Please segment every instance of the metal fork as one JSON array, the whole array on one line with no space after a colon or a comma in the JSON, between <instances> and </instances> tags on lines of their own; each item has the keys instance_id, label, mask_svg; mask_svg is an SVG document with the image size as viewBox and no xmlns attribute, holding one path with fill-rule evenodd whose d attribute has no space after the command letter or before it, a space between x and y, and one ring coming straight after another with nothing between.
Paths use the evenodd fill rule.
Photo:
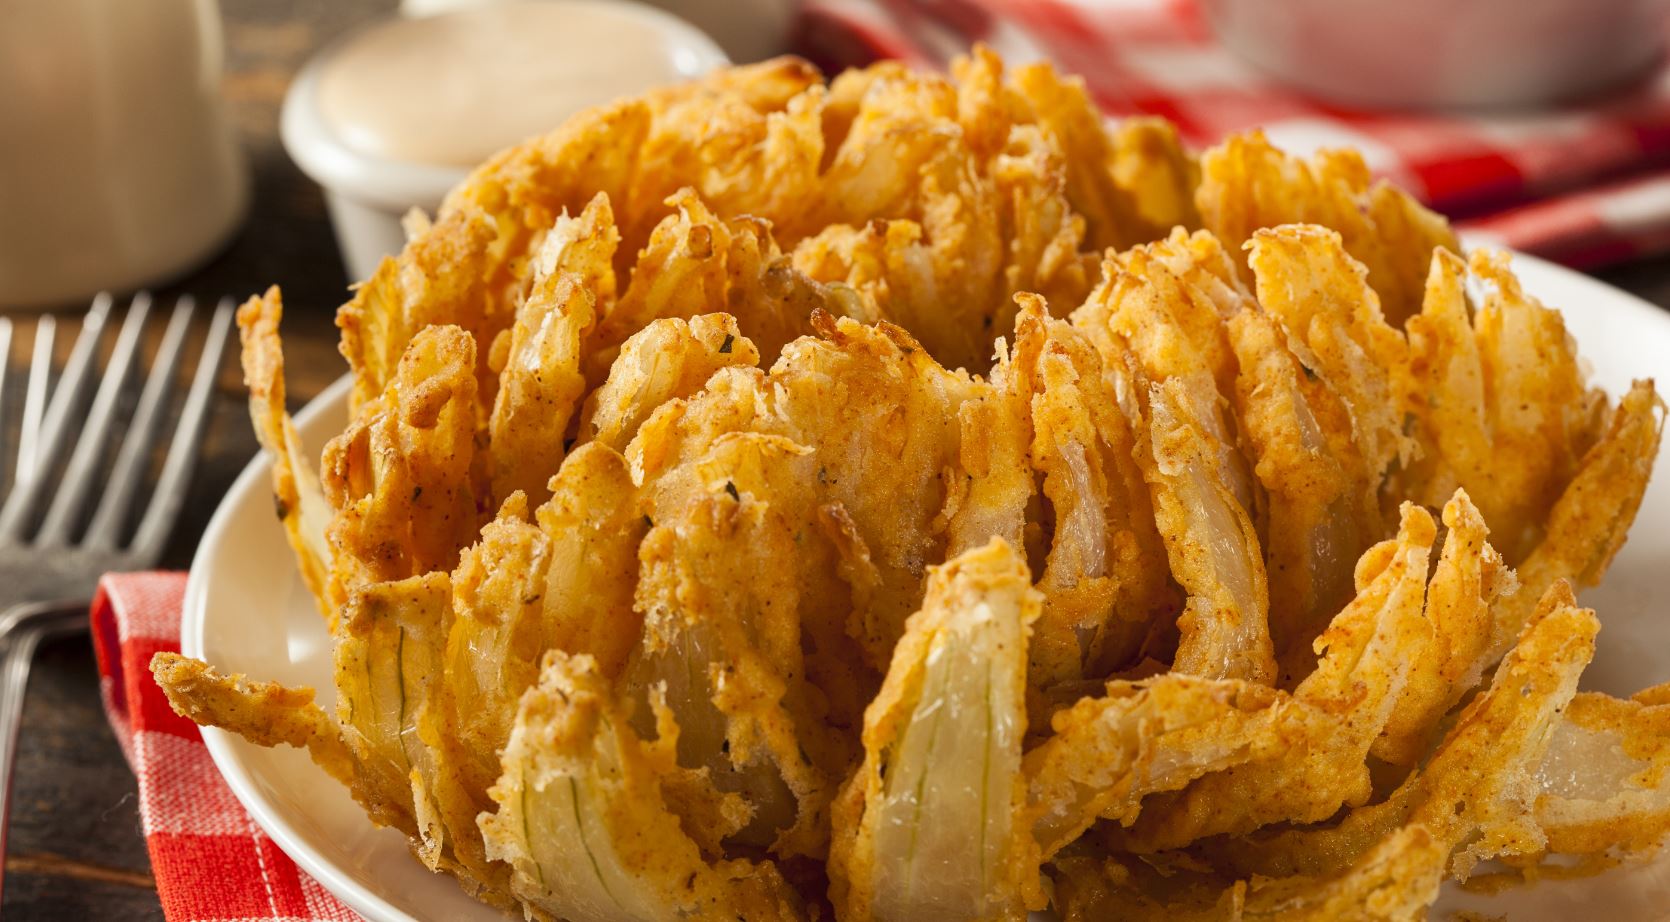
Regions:
<instances>
[{"instance_id":1,"label":"metal fork","mask_svg":"<svg viewBox=\"0 0 1670 922\"><path fill-rule=\"evenodd\" d=\"M147 478L171 400L194 309L192 299L182 296L171 312L150 372L138 389L136 367L152 301L143 292L132 299L89 405L87 400L104 333L112 321L113 299L106 293L95 298L54 388L49 386L56 322L42 317L34 341L11 480L0 505L0 856L4 856L20 718L32 657L42 640L86 628L87 607L99 579L105 572L146 569L157 564L184 499L212 403L212 391L232 324L233 304L225 299L216 308L166 453L136 526L129 528L132 501ZM12 322L0 317L0 432L4 431L6 373L12 338ZM122 416L128 423L113 461L109 461L113 428ZM97 491L99 501L89 520L84 510Z\"/></svg>"}]
</instances>

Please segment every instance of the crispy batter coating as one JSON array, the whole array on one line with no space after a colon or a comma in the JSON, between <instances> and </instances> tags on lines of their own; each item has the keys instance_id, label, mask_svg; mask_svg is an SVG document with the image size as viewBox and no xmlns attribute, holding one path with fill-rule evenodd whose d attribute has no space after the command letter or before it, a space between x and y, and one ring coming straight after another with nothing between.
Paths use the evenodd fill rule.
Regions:
<instances>
[{"instance_id":1,"label":"crispy batter coating","mask_svg":"<svg viewBox=\"0 0 1670 922\"><path fill-rule=\"evenodd\" d=\"M469 334L454 326L428 327L415 337L383 395L364 406L343 433L325 447L322 482L334 514L327 533L332 547L332 597L345 600L357 586L452 569L460 550L472 541L480 526L474 473L478 406L474 367L477 349Z\"/></svg>"},{"instance_id":2,"label":"crispy batter coating","mask_svg":"<svg viewBox=\"0 0 1670 922\"><path fill-rule=\"evenodd\" d=\"M1222 839L1204 851L1208 860L1228 869L1229 882L1215 872L1198 873L1200 859L1172 858L1192 862L1194 871L1165 881L1137 860L1100 867L1082 860L1061 862L1068 887L1066 918L1096 918L1082 913L1126 908L1132 918L1160 918L1167 907L1184 907L1184 918L1374 919L1422 920L1446 875L1466 878L1475 864L1488 858L1538 855L1547 840L1530 808L1539 784L1536 768L1576 688L1577 677L1592 656L1597 623L1592 612L1576 608L1568 593L1552 592L1486 692L1467 706L1427 764L1381 803L1352 810L1337 825L1292 828L1245 839ZM1146 859L1164 867L1165 857Z\"/></svg>"},{"instance_id":3,"label":"crispy batter coating","mask_svg":"<svg viewBox=\"0 0 1670 922\"><path fill-rule=\"evenodd\" d=\"M276 510L298 562L298 569L324 614L334 622L338 601L330 595L331 550L325 540L331 514L315 466L309 462L286 408L283 353L278 329L284 308L276 285L260 297L252 297L238 309L237 320L241 336L245 385L249 392L249 409L257 438L273 462L272 485Z\"/></svg>"},{"instance_id":4,"label":"crispy batter coating","mask_svg":"<svg viewBox=\"0 0 1670 922\"><path fill-rule=\"evenodd\" d=\"M440 827L432 793L437 777L433 752L422 742L417 726L441 681L440 655L445 641L450 604L450 581L447 573L432 573L396 581L357 585L350 591L334 654L333 680L338 692L337 719L356 761L367 780L368 795L411 817L418 834L413 848L433 869L450 834Z\"/></svg>"},{"instance_id":5,"label":"crispy batter coating","mask_svg":"<svg viewBox=\"0 0 1670 922\"><path fill-rule=\"evenodd\" d=\"M498 330L509 324L496 315L511 313L510 303L497 304L491 313L482 271L490 264L495 222L479 209L454 211L428 227L409 243L398 259L385 258L371 278L357 286L354 298L339 310L336 323L342 331L342 349L354 376L349 410L357 415L362 408L376 400L393 380L403 355L418 334L434 325L462 326L475 341L491 343ZM484 353L478 356L481 368L471 368L484 392L496 383Z\"/></svg>"},{"instance_id":6,"label":"crispy batter coating","mask_svg":"<svg viewBox=\"0 0 1670 922\"><path fill-rule=\"evenodd\" d=\"M1292 693L1291 704L1279 710L1277 722L1247 763L1202 778L1180 792L1151 799L1125 838L1130 848L1145 852L1180 847L1208 835L1241 835L1278 821L1315 822L1333 815L1342 805L1362 804L1371 794L1366 755L1389 721L1412 668L1408 653L1429 630L1422 605L1435 526L1428 512L1406 504L1398 537L1368 550L1357 565L1358 593L1316 642L1322 662Z\"/></svg>"},{"instance_id":7,"label":"crispy batter coating","mask_svg":"<svg viewBox=\"0 0 1670 922\"><path fill-rule=\"evenodd\" d=\"M315 704L312 688L288 688L268 682L251 682L241 675L225 676L204 663L167 651L154 655L150 669L177 712L202 725L224 728L260 745L271 746L282 744L305 749L323 769L345 784L351 784L354 773L351 758L341 736L328 714Z\"/></svg>"},{"instance_id":8,"label":"crispy batter coating","mask_svg":"<svg viewBox=\"0 0 1670 922\"><path fill-rule=\"evenodd\" d=\"M1030 394L1032 427L1031 464L1054 519L1054 533L1038 584L1046 600L1029 649L1029 681L1035 693L1132 665L1155 620L1176 616L1176 601L1166 576L1147 564L1165 554L1141 471L1134 457L1138 421L1128 418L1117 400L1095 348L1072 324L1047 317L1042 299L1025 297L1016 332L1015 382Z\"/></svg>"},{"instance_id":9,"label":"crispy batter coating","mask_svg":"<svg viewBox=\"0 0 1670 922\"><path fill-rule=\"evenodd\" d=\"M1349 811L1335 824L1279 830L1243 841L1227 840L1216 843L1226 863L1241 872L1274 876L1335 874L1361 861L1383 839L1401 827L1424 826L1442 846L1449 874L1465 879L1477 862L1496 857L1538 856L1548 844L1533 807L1546 781L1545 760L1556 755L1551 747L1575 693L1578 677L1593 655L1597 622L1592 611L1577 608L1567 587L1561 585L1544 597L1532 622L1505 659L1487 689L1465 707L1427 762L1383 801Z\"/></svg>"},{"instance_id":10,"label":"crispy batter coating","mask_svg":"<svg viewBox=\"0 0 1670 922\"><path fill-rule=\"evenodd\" d=\"M1434 253L1423 310L1409 320L1411 366L1418 398L1409 402L1422 455L1406 474L1402 489L1428 503L1462 486L1474 497L1510 565L1521 565L1538 544L1551 510L1576 473L1584 457L1607 430L1607 396L1587 386L1582 366L1559 313L1526 296L1509 270L1505 254L1473 253L1470 270L1491 289L1475 311L1465 299L1463 263L1446 251Z\"/></svg>"},{"instance_id":11,"label":"crispy batter coating","mask_svg":"<svg viewBox=\"0 0 1670 922\"><path fill-rule=\"evenodd\" d=\"M1079 855L1058 863L1053 872L1062 917L1069 922L1083 922L1111 918L1160 922L1244 922L1258 919L1373 922L1416 922L1425 918L1427 906L1435 899L1442 879L1444 854L1427 829L1417 825L1399 830L1378 845L1360 863L1340 873L1323 877L1256 878L1227 884L1192 867L1150 866L1139 859L1110 858L1101 863Z\"/></svg>"},{"instance_id":12,"label":"crispy batter coating","mask_svg":"<svg viewBox=\"0 0 1670 922\"><path fill-rule=\"evenodd\" d=\"M551 565L552 539L528 522L526 497L518 493L507 500L494 520L483 527L480 540L462 553L449 585L451 610L443 647L440 719L445 721L439 743L462 776L462 784L478 802L476 813L491 807L482 800L500 772L496 755L508 741L517 703L523 692L537 680L540 652L550 646L541 597L544 578Z\"/></svg>"},{"instance_id":13,"label":"crispy batter coating","mask_svg":"<svg viewBox=\"0 0 1670 922\"><path fill-rule=\"evenodd\" d=\"M1426 755L1444 715L1478 684L1486 668L1496 662L1491 645L1496 629L1494 614L1504 597L1520 590L1513 572L1503 565L1500 555L1486 541L1487 527L1465 492L1460 489L1443 509L1442 520L1447 530L1443 547L1427 590L1426 617L1431 631L1408 652L1413 667L1397 704L1372 752L1375 756L1394 765L1411 766Z\"/></svg>"},{"instance_id":14,"label":"crispy batter coating","mask_svg":"<svg viewBox=\"0 0 1670 922\"><path fill-rule=\"evenodd\" d=\"M754 811L749 825L737 833L737 841L789 854L820 855L828 840L827 809L849 754L825 718L824 703L807 681L801 634L802 608L817 605L818 598L801 604L800 547L813 541L809 503L795 486L813 482L811 452L781 437L741 434L718 444L696 464L694 495L676 514L662 514L641 545L636 607L644 613L643 640L625 678L631 688L663 688L667 706L680 726L679 763L691 769L705 769L718 791L743 793ZM824 553L825 573L832 569L832 554Z\"/></svg>"},{"instance_id":15,"label":"crispy batter coating","mask_svg":"<svg viewBox=\"0 0 1670 922\"><path fill-rule=\"evenodd\" d=\"M696 394L716 370L730 366L756 367L761 357L756 345L740 333L736 319L726 314L703 314L688 319L668 318L651 322L626 340L604 383L588 396L580 424L579 442L597 441L619 451L624 450L650 415L664 403Z\"/></svg>"},{"instance_id":16,"label":"crispy batter coating","mask_svg":"<svg viewBox=\"0 0 1670 922\"><path fill-rule=\"evenodd\" d=\"M830 80L792 57L737 68L587 112L477 169L340 310L343 352L354 375L350 424L329 444L317 479L286 414L276 289L239 311L252 420L272 462L279 516L331 627L339 709L332 719L306 691L222 677L203 664L160 655L154 672L180 712L262 743L302 746L423 861L489 903L538 919L1011 919L1049 907L1065 919L1422 919L1442 882L1498 858L1531 879L1572 858L1587 866L1650 854L1670 827L1670 691L1572 697L1597 624L1569 593L1602 578L1644 496L1667 411L1648 381L1611 403L1588 379L1559 314L1523 292L1502 255L1461 256L1448 226L1343 151L1291 159L1253 133L1194 157L1163 120L1103 121L1082 81L978 47L938 76L886 62Z\"/></svg>"},{"instance_id":17,"label":"crispy batter coating","mask_svg":"<svg viewBox=\"0 0 1670 922\"><path fill-rule=\"evenodd\" d=\"M920 604L927 565L944 554L945 471L958 459L958 407L983 391L966 374L944 370L909 334L890 324L867 325L820 315L820 336L792 342L770 372L733 368L720 371L692 400L667 404L644 425L626 452L636 476L646 483L658 480L667 470L700 456L727 432L775 434L811 449L817 462L809 471L829 502L838 503L853 526L844 561L853 606L848 628L874 669L884 669L906 618ZM662 503L655 502L648 514L659 521Z\"/></svg>"},{"instance_id":18,"label":"crispy batter coating","mask_svg":"<svg viewBox=\"0 0 1670 922\"><path fill-rule=\"evenodd\" d=\"M1219 464L1239 503L1257 518L1262 513L1263 497L1258 493L1225 400L1236 376L1236 359L1231 351L1224 322L1251 302L1226 288L1215 272L1221 248L1178 230L1171 237L1118 254L1104 262L1104 281L1072 316L1074 324L1094 340L1105 358L1127 350L1136 368L1149 383L1176 380L1185 388L1195 415L1216 441Z\"/></svg>"},{"instance_id":19,"label":"crispy batter coating","mask_svg":"<svg viewBox=\"0 0 1670 922\"><path fill-rule=\"evenodd\" d=\"M528 595L541 601L544 643L529 651L535 663L540 650L553 646L568 652L589 654L603 674L611 680L619 676L639 639L643 619L633 606L634 579L638 566L638 548L651 524L639 510L640 492L622 455L604 445L594 443L578 447L551 482L551 498L534 512L540 534L550 543L550 562L541 585L532 586ZM492 606L503 611L503 602Z\"/></svg>"},{"instance_id":20,"label":"crispy batter coating","mask_svg":"<svg viewBox=\"0 0 1670 922\"><path fill-rule=\"evenodd\" d=\"M1150 426L1145 445L1138 448L1139 461L1151 489L1156 517L1174 575L1189 597L1178 623L1181 638L1173 667L1178 671L1210 678L1238 678L1269 685L1275 679L1275 665L1268 629L1268 594L1266 572L1249 512L1236 499L1221 461L1220 443L1200 421L1182 380L1172 379L1150 388Z\"/></svg>"},{"instance_id":21,"label":"crispy batter coating","mask_svg":"<svg viewBox=\"0 0 1670 922\"><path fill-rule=\"evenodd\" d=\"M504 775L491 792L498 809L479 821L490 855L511 865L513 891L530 905L561 919L634 922L709 916L761 922L802 919L798 897L770 862L706 861L663 802L661 775L671 767L677 733L648 741L639 737L626 713L588 657L549 652L544 661L539 683L522 698L514 732L503 754Z\"/></svg>"},{"instance_id":22,"label":"crispy batter coating","mask_svg":"<svg viewBox=\"0 0 1670 922\"><path fill-rule=\"evenodd\" d=\"M1031 397L1026 376L1018 367L1006 344L1000 341L998 359L991 373L991 385L957 407L958 433L958 454L953 475L948 478L945 508L948 558L979 546L993 537L1001 537L1016 547L1025 547L1028 508L1035 498L1036 486L1030 461L1032 442Z\"/></svg>"},{"instance_id":23,"label":"crispy batter coating","mask_svg":"<svg viewBox=\"0 0 1670 922\"><path fill-rule=\"evenodd\" d=\"M1554 854L1605 857L1615 859L1656 853L1670 827L1670 707L1650 689L1630 699L1618 699L1595 693L1578 694L1555 729L1536 775L1539 785L1534 820L1547 838L1546 851Z\"/></svg>"},{"instance_id":24,"label":"crispy batter coating","mask_svg":"<svg viewBox=\"0 0 1670 922\"><path fill-rule=\"evenodd\" d=\"M593 381L601 378L613 362L618 348L627 338L658 318L685 318L722 311L730 312L767 358L773 360L785 343L810 330L809 319L813 309L842 310L840 302L825 288L791 270L772 237L767 224L744 216L728 221L717 216L694 191L685 188L666 200L676 210L656 225L644 250L640 252L626 290L602 319L587 357Z\"/></svg>"},{"instance_id":25,"label":"crispy batter coating","mask_svg":"<svg viewBox=\"0 0 1670 922\"><path fill-rule=\"evenodd\" d=\"M1127 247L1163 236L1179 225L1192 229L1199 226L1199 218L1191 198L1200 174L1194 158L1184 150L1174 127L1160 119L1124 119L1110 134L1080 78L1058 74L1048 63L1037 62L1014 69L1014 90L1032 109L1032 118L1057 140L1069 163L1067 195L1075 210L1085 216L1089 243L1095 251Z\"/></svg>"},{"instance_id":26,"label":"crispy batter coating","mask_svg":"<svg viewBox=\"0 0 1670 922\"><path fill-rule=\"evenodd\" d=\"M1353 435L1376 487L1395 460L1410 458L1415 445L1403 435L1402 411L1408 387L1403 371L1408 364L1405 336L1385 323L1377 296L1367 281L1365 268L1349 255L1338 232L1314 225L1269 227L1255 232L1246 246L1260 304L1281 322L1302 365L1327 382L1344 403L1351 419Z\"/></svg>"},{"instance_id":27,"label":"crispy batter coating","mask_svg":"<svg viewBox=\"0 0 1670 922\"><path fill-rule=\"evenodd\" d=\"M1354 560L1380 533L1376 483L1353 436L1349 412L1337 393L1298 360L1279 321L1260 310L1245 310L1229 319L1229 334L1239 365L1233 393L1235 410L1256 477L1268 497L1268 524L1263 548L1269 581L1271 641L1285 663L1283 684L1290 687L1315 665L1310 645L1352 593L1351 573Z\"/></svg>"},{"instance_id":28,"label":"crispy batter coating","mask_svg":"<svg viewBox=\"0 0 1670 922\"><path fill-rule=\"evenodd\" d=\"M1405 321L1410 350L1410 371L1415 392L1408 408L1415 421L1414 433L1421 450L1400 478L1399 488L1426 503L1461 486L1473 492L1490 522L1502 500L1512 502L1489 475L1493 468L1491 425L1486 403L1487 384L1471 309L1465 292L1466 264L1462 258L1449 250L1436 250L1433 256L1421 312Z\"/></svg>"},{"instance_id":29,"label":"crispy batter coating","mask_svg":"<svg viewBox=\"0 0 1670 922\"><path fill-rule=\"evenodd\" d=\"M1261 739L1272 732L1279 715L1280 693L1267 687L1236 680L1209 680L1172 672L1141 682L1111 682L1102 697L1086 697L1051 718L1052 735L1027 753L1025 767L1029 798L1024 816L1045 861L1080 837L1098 818L1128 824L1136 817L1145 796L1179 790L1200 777L1244 763L1254 756Z\"/></svg>"},{"instance_id":30,"label":"crispy batter coating","mask_svg":"<svg viewBox=\"0 0 1670 922\"><path fill-rule=\"evenodd\" d=\"M547 496L546 482L555 472L569 443L568 434L587 388L582 363L589 350L589 336L601 314L613 307L615 283L611 262L619 238L607 198L600 194L578 218L561 217L547 234L537 256L531 290L517 309L503 362L495 362L499 380L489 421L493 495L506 497L519 490L537 504Z\"/></svg>"},{"instance_id":31,"label":"crispy batter coating","mask_svg":"<svg viewBox=\"0 0 1670 922\"><path fill-rule=\"evenodd\" d=\"M1200 183L1194 194L1204 225L1235 251L1259 229L1306 222L1330 228L1341 235L1344 248L1363 267L1389 322L1396 326L1420 310L1424 281L1433 249L1442 247L1459 253L1460 247L1446 220L1421 206L1405 192L1385 182L1373 182L1361 155L1352 150L1325 150L1306 161L1288 155L1273 147L1260 131L1232 136L1202 156Z\"/></svg>"},{"instance_id":32,"label":"crispy batter coating","mask_svg":"<svg viewBox=\"0 0 1670 922\"><path fill-rule=\"evenodd\" d=\"M1496 615L1498 626L1494 648L1500 651L1526 621L1532 602L1563 578L1584 586L1597 584L1623 543L1645 493L1662 437L1667 411L1651 380L1636 382L1621 401L1601 439L1584 455L1577 471L1549 512L1543 537L1517 569L1524 590L1506 599Z\"/></svg>"}]
</instances>

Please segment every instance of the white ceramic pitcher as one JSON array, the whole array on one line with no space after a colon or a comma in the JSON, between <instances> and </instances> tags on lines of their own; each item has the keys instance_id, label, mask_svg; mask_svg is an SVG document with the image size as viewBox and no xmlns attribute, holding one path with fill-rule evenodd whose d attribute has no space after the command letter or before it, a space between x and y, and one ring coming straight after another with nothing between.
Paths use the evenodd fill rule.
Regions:
<instances>
[{"instance_id":1,"label":"white ceramic pitcher","mask_svg":"<svg viewBox=\"0 0 1670 922\"><path fill-rule=\"evenodd\" d=\"M103 289L121 290L159 283L206 258L232 233L248 205L248 178L219 97L224 48L216 0L21 0L0 3L0 307L78 302Z\"/></svg>"}]
</instances>

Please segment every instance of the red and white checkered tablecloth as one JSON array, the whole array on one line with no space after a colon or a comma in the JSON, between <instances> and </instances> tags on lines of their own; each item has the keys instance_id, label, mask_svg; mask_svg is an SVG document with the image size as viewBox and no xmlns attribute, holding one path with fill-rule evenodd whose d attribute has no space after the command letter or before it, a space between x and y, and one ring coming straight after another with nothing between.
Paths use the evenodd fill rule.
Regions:
<instances>
[{"instance_id":1,"label":"red and white checkered tablecloth","mask_svg":"<svg viewBox=\"0 0 1670 922\"><path fill-rule=\"evenodd\" d=\"M302 871L253 823L217 770L195 724L174 713L148 669L155 652L179 650L180 615L186 577L183 573L108 574L103 580L91 611L92 635L99 662L103 697L114 732L138 779L140 813L161 905L169 922L348 922L359 918Z\"/></svg>"},{"instance_id":2,"label":"red and white checkered tablecloth","mask_svg":"<svg viewBox=\"0 0 1670 922\"><path fill-rule=\"evenodd\" d=\"M807 0L799 40L803 52L828 71L893 57L924 67L940 67L975 41L984 41L1013 63L1047 59L1084 78L1091 95L1110 116L1143 113L1170 118L1190 142L1202 148L1231 133L1261 126L1275 144L1301 155L1322 147L1355 147L1378 173L1404 186L1482 242L1510 246L1575 266L1594 266L1670 249L1670 65L1622 93L1586 105L1532 112L1454 114L1356 111L1310 99L1254 71L1217 43L1193 0Z\"/></svg>"}]
</instances>

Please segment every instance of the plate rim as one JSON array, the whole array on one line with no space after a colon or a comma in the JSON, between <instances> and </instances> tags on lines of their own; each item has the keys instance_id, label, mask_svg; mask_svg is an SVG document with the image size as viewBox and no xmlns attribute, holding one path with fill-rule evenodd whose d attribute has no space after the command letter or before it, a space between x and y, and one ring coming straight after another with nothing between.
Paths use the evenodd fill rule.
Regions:
<instances>
[{"instance_id":1,"label":"plate rim","mask_svg":"<svg viewBox=\"0 0 1670 922\"><path fill-rule=\"evenodd\" d=\"M295 825L278 810L276 805L262 796L255 781L237 760L233 747L234 735L218 728L200 727L202 737L216 768L242 806L267 836L297 865L358 914L375 922L421 922L392 904L307 845ZM205 648L208 570L216 551L226 538L234 511L244 495L270 476L271 463L264 448L248 462L217 505L192 558L181 610L181 654L201 659ZM1649 324L1661 325L1670 333L1670 310L1590 275L1523 252L1509 251L1515 275L1523 278L1525 269L1558 277L1574 286L1602 292L1617 308ZM343 401L352 384L350 373L345 372L305 405L293 418L299 430ZM1582 308L1574 303L1551 306L1564 313ZM1526 285L1527 294L1538 297L1536 286ZM1464 250L1501 249L1468 245Z\"/></svg>"},{"instance_id":2,"label":"plate rim","mask_svg":"<svg viewBox=\"0 0 1670 922\"><path fill-rule=\"evenodd\" d=\"M259 791L253 776L242 767L233 750L235 735L217 727L198 727L216 769L239 802L255 822L293 862L356 913L375 922L418 922L307 845L297 828ZM263 447L245 466L219 502L194 553L184 592L181 615L181 654L202 660L206 646L207 574L213 558L230 531L231 521L244 495L271 477L272 463ZM305 405L293 418L300 430L344 400L352 385L352 374L345 372Z\"/></svg>"}]
</instances>

